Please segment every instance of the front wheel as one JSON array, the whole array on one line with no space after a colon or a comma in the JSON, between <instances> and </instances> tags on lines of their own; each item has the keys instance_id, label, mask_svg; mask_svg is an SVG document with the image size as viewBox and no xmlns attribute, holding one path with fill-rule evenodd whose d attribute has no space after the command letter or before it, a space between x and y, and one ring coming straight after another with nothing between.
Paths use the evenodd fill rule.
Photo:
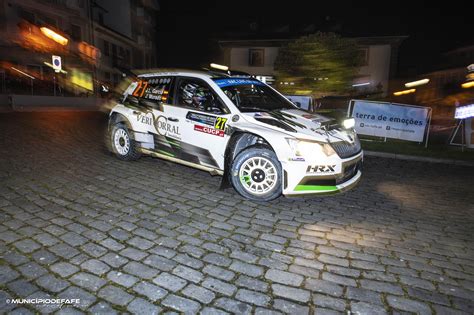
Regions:
<instances>
[{"instance_id":1,"label":"front wheel","mask_svg":"<svg viewBox=\"0 0 474 315\"><path fill-rule=\"evenodd\" d=\"M138 147L137 145L132 137L131 133L124 123L116 123L112 128L110 135L111 147L114 154L120 159L129 161L133 160L137 160L142 154L138 151Z\"/></svg>"},{"instance_id":2,"label":"front wheel","mask_svg":"<svg viewBox=\"0 0 474 315\"><path fill-rule=\"evenodd\" d=\"M270 201L280 196L282 191L282 174L281 165L273 151L267 147L255 146L246 149L239 153L234 160L231 167L230 177L233 187L239 194L248 199L258 201Z\"/></svg>"}]
</instances>

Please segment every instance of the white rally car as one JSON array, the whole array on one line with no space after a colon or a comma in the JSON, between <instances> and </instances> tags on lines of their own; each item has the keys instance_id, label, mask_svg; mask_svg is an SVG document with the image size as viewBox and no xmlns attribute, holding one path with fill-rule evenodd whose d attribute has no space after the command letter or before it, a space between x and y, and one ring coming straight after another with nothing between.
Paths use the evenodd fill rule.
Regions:
<instances>
[{"instance_id":1,"label":"white rally car","mask_svg":"<svg viewBox=\"0 0 474 315\"><path fill-rule=\"evenodd\" d=\"M109 139L111 148L117 157L123 160L134 160L145 154L204 170L216 175L224 175L223 182L231 183L237 192L248 199L267 201L282 195L325 194L343 191L355 186L360 179L363 154L351 119L340 122L312 113L300 110L280 93L258 80L248 77L236 77L222 73L178 70L158 72L140 75L125 91L122 101L111 110L109 121Z\"/></svg>"}]
</instances>

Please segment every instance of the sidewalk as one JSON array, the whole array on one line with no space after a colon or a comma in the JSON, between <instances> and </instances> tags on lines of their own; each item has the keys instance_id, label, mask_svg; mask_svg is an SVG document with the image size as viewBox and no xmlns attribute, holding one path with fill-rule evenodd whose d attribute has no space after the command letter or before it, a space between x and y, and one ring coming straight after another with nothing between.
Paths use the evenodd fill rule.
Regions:
<instances>
[{"instance_id":1,"label":"sidewalk","mask_svg":"<svg viewBox=\"0 0 474 315\"><path fill-rule=\"evenodd\" d=\"M52 96L38 96L9 94L7 95L0 95L0 113L4 112L25 111L99 111L104 105L104 99L93 97L74 97Z\"/></svg>"},{"instance_id":2,"label":"sidewalk","mask_svg":"<svg viewBox=\"0 0 474 315\"><path fill-rule=\"evenodd\" d=\"M422 162L447 164L469 166L474 167L474 161L468 161L451 159L437 158L409 155L390 153L384 152L368 151L364 150L364 155L369 156L395 159L402 160L418 161Z\"/></svg>"}]
</instances>

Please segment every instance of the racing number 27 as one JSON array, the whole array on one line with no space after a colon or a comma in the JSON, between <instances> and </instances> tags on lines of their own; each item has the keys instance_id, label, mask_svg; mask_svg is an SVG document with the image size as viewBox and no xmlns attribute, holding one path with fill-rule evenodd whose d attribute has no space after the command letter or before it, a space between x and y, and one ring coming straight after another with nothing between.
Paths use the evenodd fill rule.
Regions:
<instances>
[{"instance_id":1,"label":"racing number 27","mask_svg":"<svg viewBox=\"0 0 474 315\"><path fill-rule=\"evenodd\" d=\"M218 117L217 116L214 126L214 128L220 130L224 130L227 119L228 118Z\"/></svg>"}]
</instances>

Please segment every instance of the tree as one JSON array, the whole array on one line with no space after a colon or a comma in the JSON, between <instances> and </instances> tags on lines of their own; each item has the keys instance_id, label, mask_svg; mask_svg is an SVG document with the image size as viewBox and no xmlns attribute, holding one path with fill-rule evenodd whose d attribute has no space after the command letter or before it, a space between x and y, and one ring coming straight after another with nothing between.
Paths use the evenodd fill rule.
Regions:
<instances>
[{"instance_id":1,"label":"tree","mask_svg":"<svg viewBox=\"0 0 474 315\"><path fill-rule=\"evenodd\" d=\"M305 94L320 97L329 95L342 94L348 92L351 88L352 81L357 72L360 61L360 55L355 40L341 37L333 33L319 33L302 37L294 41L289 43L281 48L275 62L277 88L282 92L286 94Z\"/></svg>"}]
</instances>

